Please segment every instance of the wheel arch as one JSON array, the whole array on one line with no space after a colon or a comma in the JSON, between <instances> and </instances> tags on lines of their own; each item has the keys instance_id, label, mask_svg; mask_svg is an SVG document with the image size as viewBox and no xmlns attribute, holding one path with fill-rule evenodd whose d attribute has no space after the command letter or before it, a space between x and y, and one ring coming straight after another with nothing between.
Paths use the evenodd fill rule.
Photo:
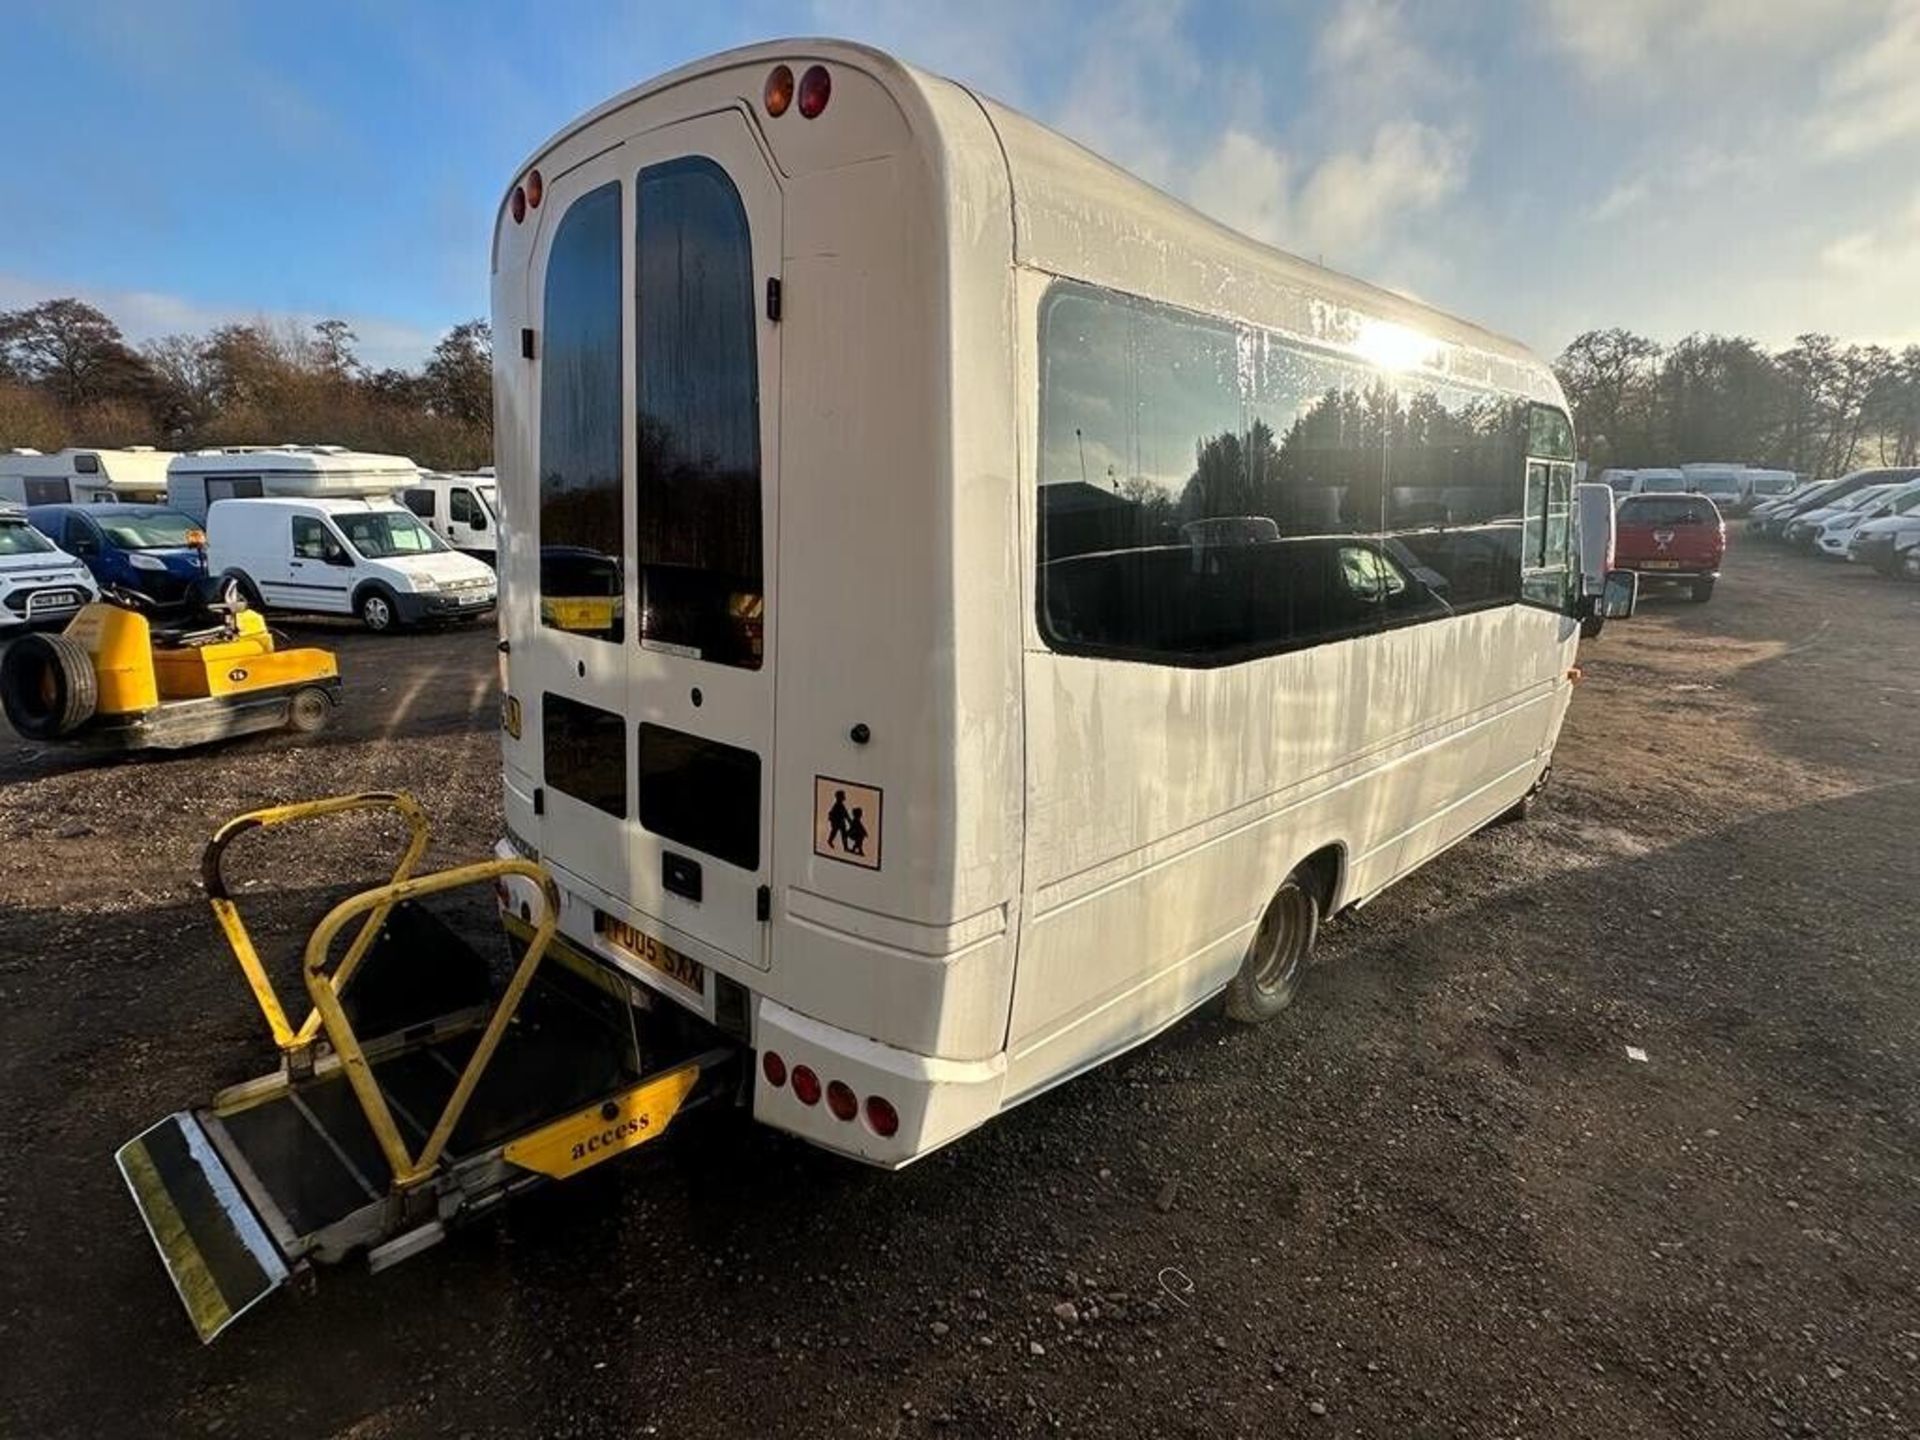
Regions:
<instances>
[{"instance_id":1,"label":"wheel arch","mask_svg":"<svg viewBox=\"0 0 1920 1440\"><path fill-rule=\"evenodd\" d=\"M1323 844L1299 860L1288 873L1301 875L1308 880L1310 892L1319 904L1322 916L1331 917L1345 902L1345 892L1348 876L1348 850L1344 842L1335 841Z\"/></svg>"}]
</instances>

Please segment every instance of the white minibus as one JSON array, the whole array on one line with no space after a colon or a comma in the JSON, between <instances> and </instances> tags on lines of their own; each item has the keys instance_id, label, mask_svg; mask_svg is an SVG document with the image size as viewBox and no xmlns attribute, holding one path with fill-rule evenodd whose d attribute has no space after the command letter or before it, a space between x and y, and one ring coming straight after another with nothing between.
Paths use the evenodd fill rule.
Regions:
<instances>
[{"instance_id":1,"label":"white minibus","mask_svg":"<svg viewBox=\"0 0 1920 1440\"><path fill-rule=\"evenodd\" d=\"M1248 240L979 93L854 44L798 40L733 52L680 69L594 109L528 157L503 201L492 249L509 849L539 860L557 884L564 944L752 1047L751 1108L760 1120L880 1166L898 1166L1150 1036L1223 991L1230 1015L1264 1020L1292 999L1323 919L1359 905L1489 821L1522 810L1551 767L1583 624L1632 608L1626 585L1607 593L1611 495L1574 482L1573 431L1552 369L1513 340ZM535 889L516 879L510 909L534 913Z\"/></svg>"}]
</instances>

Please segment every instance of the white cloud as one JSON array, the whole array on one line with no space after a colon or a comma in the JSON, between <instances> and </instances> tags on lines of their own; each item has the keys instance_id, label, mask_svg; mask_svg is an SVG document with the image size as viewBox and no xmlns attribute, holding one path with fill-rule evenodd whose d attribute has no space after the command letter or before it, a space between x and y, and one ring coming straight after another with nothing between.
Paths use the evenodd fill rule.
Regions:
<instances>
[{"instance_id":1,"label":"white cloud","mask_svg":"<svg viewBox=\"0 0 1920 1440\"><path fill-rule=\"evenodd\" d=\"M1904 210L1882 224L1840 236L1822 248L1821 261L1827 269L1849 279L1871 281L1885 287L1889 299L1905 290L1920 300L1920 193L1916 193Z\"/></svg>"},{"instance_id":2,"label":"white cloud","mask_svg":"<svg viewBox=\"0 0 1920 1440\"><path fill-rule=\"evenodd\" d=\"M1323 162L1306 182L1299 199L1299 231L1315 251L1338 255L1365 249L1400 217L1433 208L1462 188L1467 172L1467 146L1463 137L1420 122L1398 120L1379 127L1367 152L1338 154Z\"/></svg>"},{"instance_id":3,"label":"white cloud","mask_svg":"<svg viewBox=\"0 0 1920 1440\"><path fill-rule=\"evenodd\" d=\"M224 324L262 322L275 326L291 325L303 331L322 318L344 318L359 337L358 354L371 368L418 366L440 336L403 323L372 316L350 314L329 316L317 313L263 310L259 307L210 303L162 292L115 289L0 273L0 311L21 308L52 298L71 296L86 302L108 315L134 345L167 334L185 332L201 334Z\"/></svg>"},{"instance_id":4,"label":"white cloud","mask_svg":"<svg viewBox=\"0 0 1920 1440\"><path fill-rule=\"evenodd\" d=\"M1920 135L1920 0L1893 0L1886 27L1861 46L1848 52L1829 69L1822 88L1823 106L1813 117L1811 129L1818 150L1827 156L1849 156L1877 149L1891 142Z\"/></svg>"},{"instance_id":5,"label":"white cloud","mask_svg":"<svg viewBox=\"0 0 1920 1440\"><path fill-rule=\"evenodd\" d=\"M1550 0L1539 12L1548 44L1566 54L1593 81L1650 87L1687 72L1700 79L1703 61L1715 73L1735 71L1756 51L1782 52L1802 49L1810 41L1886 9L1887 0L1697 0ZM1766 101L1765 93L1749 98Z\"/></svg>"}]
</instances>

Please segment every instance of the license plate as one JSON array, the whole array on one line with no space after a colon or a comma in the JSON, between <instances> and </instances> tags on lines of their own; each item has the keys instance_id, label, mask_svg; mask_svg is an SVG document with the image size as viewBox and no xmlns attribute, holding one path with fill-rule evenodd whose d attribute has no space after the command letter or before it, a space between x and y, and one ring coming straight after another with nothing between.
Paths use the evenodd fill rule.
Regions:
<instances>
[{"instance_id":1,"label":"license plate","mask_svg":"<svg viewBox=\"0 0 1920 1440\"><path fill-rule=\"evenodd\" d=\"M642 931L613 917L602 914L599 918L599 932L605 940L690 990L704 996L706 971L704 965L682 954Z\"/></svg>"},{"instance_id":2,"label":"license plate","mask_svg":"<svg viewBox=\"0 0 1920 1440\"><path fill-rule=\"evenodd\" d=\"M1651 560L1643 562L1643 569L1678 569L1680 562L1673 560Z\"/></svg>"},{"instance_id":3,"label":"license plate","mask_svg":"<svg viewBox=\"0 0 1920 1440\"><path fill-rule=\"evenodd\" d=\"M42 591L28 597L28 610L59 609L77 607L80 603L80 596L78 592L70 590L59 590L55 591Z\"/></svg>"}]
</instances>

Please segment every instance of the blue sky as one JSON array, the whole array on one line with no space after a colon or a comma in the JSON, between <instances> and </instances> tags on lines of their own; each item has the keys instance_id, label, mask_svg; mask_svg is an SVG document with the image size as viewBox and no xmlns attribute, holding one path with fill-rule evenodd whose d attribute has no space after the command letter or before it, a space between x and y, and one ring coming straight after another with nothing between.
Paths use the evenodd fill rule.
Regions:
<instances>
[{"instance_id":1,"label":"blue sky","mask_svg":"<svg viewBox=\"0 0 1920 1440\"><path fill-rule=\"evenodd\" d=\"M593 3L245 3L241 0L0 0L10 198L0 228L0 308L73 292L104 306L137 338L255 316L348 317L375 363L412 363L448 325L485 311L487 238L499 192L525 154L574 115L652 74L730 45L786 34L834 34L875 42L1014 104L1251 234L1493 325L1552 355L1579 329L1621 323L1666 339L1709 328L1781 342L1806 329L1892 343L1920 340L1920 0L1036 0Z\"/></svg>"}]
</instances>

